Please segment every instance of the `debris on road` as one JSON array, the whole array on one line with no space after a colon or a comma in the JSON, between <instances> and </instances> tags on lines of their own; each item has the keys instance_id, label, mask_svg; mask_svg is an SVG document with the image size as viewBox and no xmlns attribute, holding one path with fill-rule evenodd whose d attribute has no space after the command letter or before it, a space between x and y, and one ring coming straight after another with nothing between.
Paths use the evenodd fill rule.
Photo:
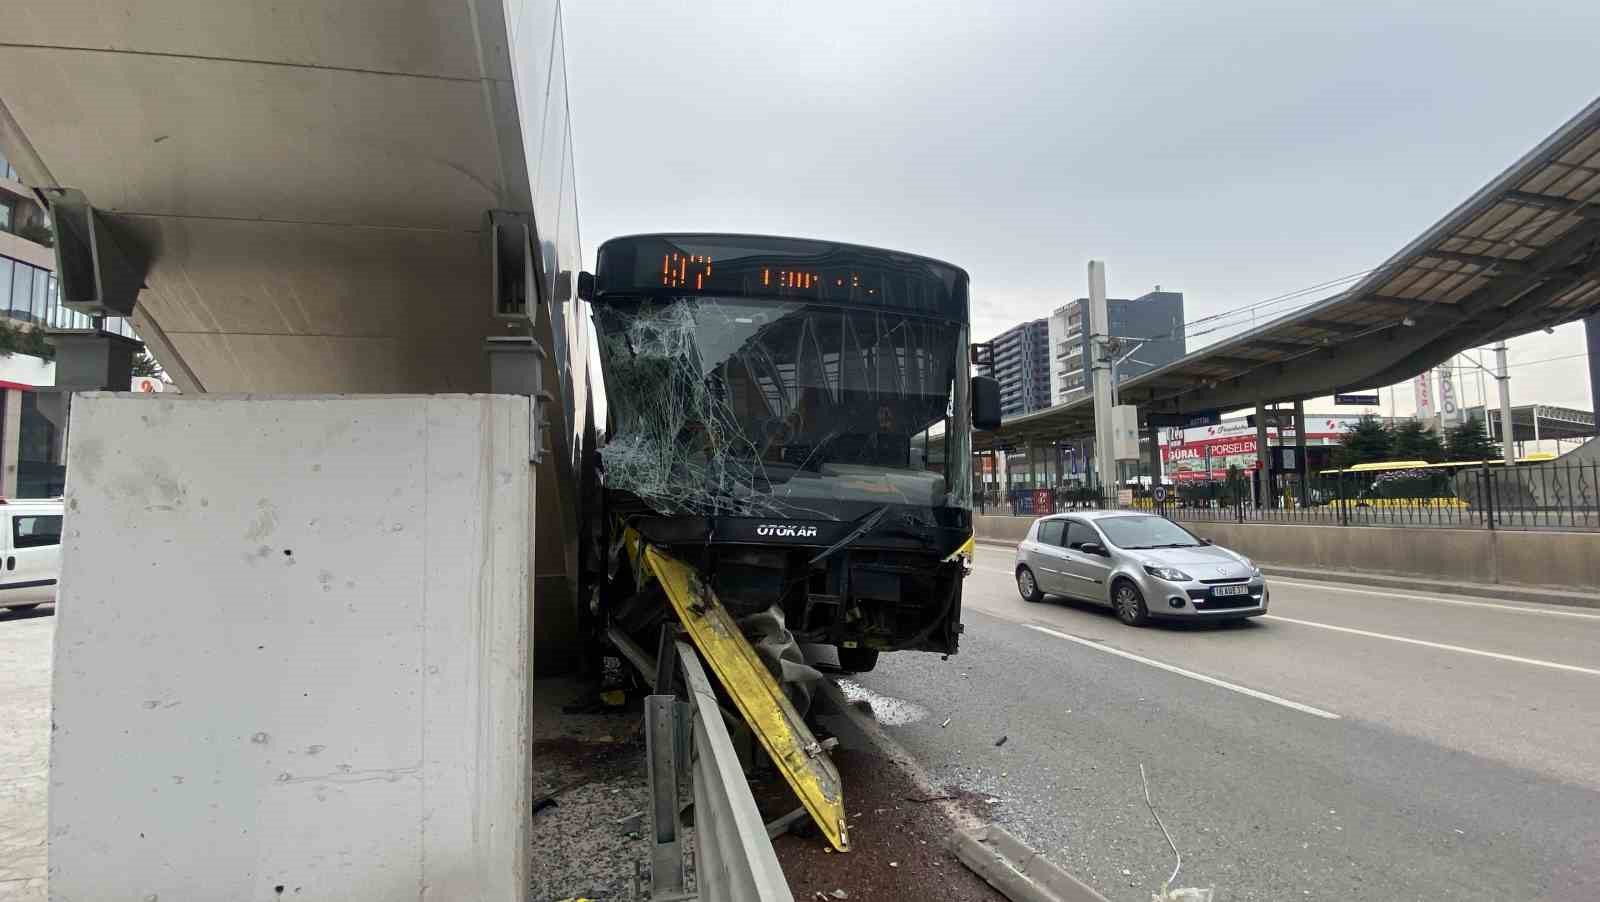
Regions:
<instances>
[{"instance_id":1,"label":"debris on road","mask_svg":"<svg viewBox=\"0 0 1600 902\"><path fill-rule=\"evenodd\" d=\"M592 781L587 777L565 784L534 800L530 811L535 814L543 810L558 805L557 797L573 789L578 788Z\"/></svg>"},{"instance_id":2,"label":"debris on road","mask_svg":"<svg viewBox=\"0 0 1600 902\"><path fill-rule=\"evenodd\" d=\"M1175 856L1176 862L1173 872L1163 884L1159 893L1152 896L1152 902L1212 902L1215 889L1187 887L1171 890L1171 884L1176 881L1182 865L1181 854L1155 808L1151 797L1147 775L1143 763L1139 767L1147 805ZM1126 876L1130 872L1125 869L1123 872Z\"/></svg>"},{"instance_id":3,"label":"debris on road","mask_svg":"<svg viewBox=\"0 0 1600 902\"><path fill-rule=\"evenodd\" d=\"M1008 740L1008 735L1003 735L994 743L995 747L1000 747L1006 744Z\"/></svg>"},{"instance_id":4,"label":"debris on road","mask_svg":"<svg viewBox=\"0 0 1600 902\"><path fill-rule=\"evenodd\" d=\"M952 718L946 718L941 724L941 728L947 728L952 721Z\"/></svg>"}]
</instances>

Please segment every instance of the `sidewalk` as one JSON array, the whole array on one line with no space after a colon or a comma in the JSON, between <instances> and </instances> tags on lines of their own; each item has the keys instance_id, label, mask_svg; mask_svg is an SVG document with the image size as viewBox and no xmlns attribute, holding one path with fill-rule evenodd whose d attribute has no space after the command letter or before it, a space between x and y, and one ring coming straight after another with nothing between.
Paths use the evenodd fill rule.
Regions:
<instances>
[{"instance_id":1,"label":"sidewalk","mask_svg":"<svg viewBox=\"0 0 1600 902\"><path fill-rule=\"evenodd\" d=\"M0 611L0 660L7 663L0 671L0 902L46 902L46 884L48 757L50 726L50 679L51 650L55 624L53 604L28 612Z\"/></svg>"}]
</instances>

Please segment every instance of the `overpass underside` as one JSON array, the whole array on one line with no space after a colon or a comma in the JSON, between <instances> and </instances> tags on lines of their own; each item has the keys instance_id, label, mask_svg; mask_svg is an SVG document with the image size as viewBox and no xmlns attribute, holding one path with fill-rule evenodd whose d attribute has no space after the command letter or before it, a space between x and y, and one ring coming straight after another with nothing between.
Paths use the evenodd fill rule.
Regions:
<instances>
[{"instance_id":1,"label":"overpass underside","mask_svg":"<svg viewBox=\"0 0 1600 902\"><path fill-rule=\"evenodd\" d=\"M532 334L549 353L545 384L557 398L547 409L553 451L539 473L551 503L540 503L538 572L544 585L576 604L575 470L589 421L587 321L574 294L581 258L558 0L464 0L454 3L376 0L295 0L267 5L244 0L63 0L16 9L0 57L0 143L26 183L46 197L73 188L106 217L120 250L145 268L132 322L184 392L319 393L433 393L490 391L486 337ZM496 316L486 215L493 209L532 215L537 236L529 249L526 316Z\"/></svg>"}]
</instances>

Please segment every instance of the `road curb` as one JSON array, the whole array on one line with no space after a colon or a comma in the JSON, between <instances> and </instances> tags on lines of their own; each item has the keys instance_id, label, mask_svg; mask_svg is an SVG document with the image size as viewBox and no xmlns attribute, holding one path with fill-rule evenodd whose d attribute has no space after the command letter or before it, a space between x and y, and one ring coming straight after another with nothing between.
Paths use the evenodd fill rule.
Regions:
<instances>
[{"instance_id":1,"label":"road curb","mask_svg":"<svg viewBox=\"0 0 1600 902\"><path fill-rule=\"evenodd\" d=\"M960 831L951 838L949 845L960 861L1013 902L1108 902L1103 896L1047 860L998 826L986 825Z\"/></svg>"},{"instance_id":2,"label":"road curb","mask_svg":"<svg viewBox=\"0 0 1600 902\"><path fill-rule=\"evenodd\" d=\"M1360 573L1333 571L1258 562L1266 575L1308 581L1323 581L1435 594L1524 602L1576 608L1600 609L1600 594L1576 592L1550 587L1492 583L1480 584L1442 581L1424 578L1375 573ZM978 547L1015 553L1016 543L978 539Z\"/></svg>"},{"instance_id":3,"label":"road curb","mask_svg":"<svg viewBox=\"0 0 1600 902\"><path fill-rule=\"evenodd\" d=\"M1013 902L1108 902L1103 897L996 825L985 823L946 797L946 793L899 742L889 735L872 715L848 700L834 679L825 678L818 684L817 699L828 712L829 726L837 735L847 731L855 741L870 745L909 776L919 792L924 793L956 828L945 844L962 863Z\"/></svg>"}]
</instances>

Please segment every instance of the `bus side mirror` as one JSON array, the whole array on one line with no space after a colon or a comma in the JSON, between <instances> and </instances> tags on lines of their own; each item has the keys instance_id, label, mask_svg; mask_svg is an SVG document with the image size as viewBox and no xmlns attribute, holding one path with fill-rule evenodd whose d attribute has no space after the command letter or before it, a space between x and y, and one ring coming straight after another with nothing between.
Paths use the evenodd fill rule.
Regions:
<instances>
[{"instance_id":1,"label":"bus side mirror","mask_svg":"<svg viewBox=\"0 0 1600 902\"><path fill-rule=\"evenodd\" d=\"M577 294L580 300L589 301L593 300L594 290L594 274L587 272L580 272L578 276L577 289Z\"/></svg>"},{"instance_id":2,"label":"bus side mirror","mask_svg":"<svg viewBox=\"0 0 1600 902\"><path fill-rule=\"evenodd\" d=\"M971 380L969 393L972 410L972 424L975 429L981 431L996 431L1001 425L1000 385L995 378L987 376L973 376Z\"/></svg>"}]
</instances>

